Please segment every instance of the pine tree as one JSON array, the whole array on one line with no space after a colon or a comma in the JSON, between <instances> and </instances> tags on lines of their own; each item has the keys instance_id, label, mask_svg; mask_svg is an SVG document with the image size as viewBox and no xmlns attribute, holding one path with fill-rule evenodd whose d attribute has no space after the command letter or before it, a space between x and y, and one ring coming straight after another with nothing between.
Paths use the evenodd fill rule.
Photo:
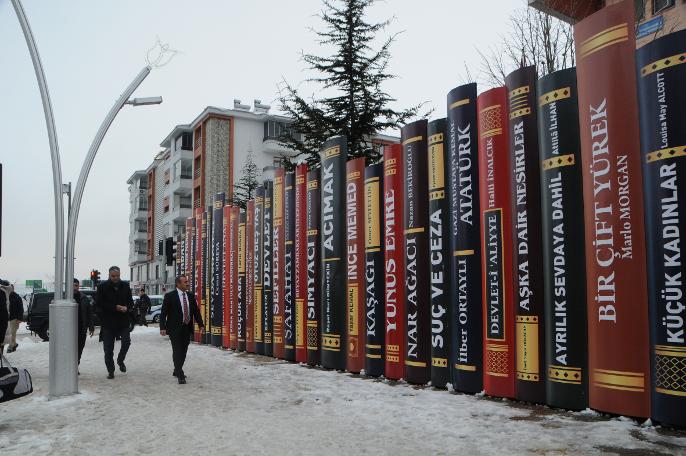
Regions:
<instances>
[{"instance_id":1,"label":"pine tree","mask_svg":"<svg viewBox=\"0 0 686 456\"><path fill-rule=\"evenodd\" d=\"M287 115L295 120L288 132L283 133L280 140L283 145L297 152L297 156L303 156L310 167L319 167L319 150L324 141L333 135L344 135L348 139L348 158L366 157L367 164L379 161L380 151L372 147L371 140L374 135L389 129L398 129L416 115L421 105L397 112L389 106L396 100L382 89L383 82L396 76L386 72L390 57L390 47L398 34L391 34L377 51L372 48L374 38L390 25L390 20L372 24L365 22L365 12L377 0L323 0L324 8L319 17L325 22L325 29L317 32L319 45L335 47L334 55L324 56L304 54L303 59L318 75L307 80L318 84L323 90L332 92L331 96L319 99L313 97L308 100L302 97L296 88L284 81L279 98L282 109ZM289 168L290 160L284 156L284 161ZM300 135L293 135L289 131L296 131Z\"/></svg>"},{"instance_id":2,"label":"pine tree","mask_svg":"<svg viewBox=\"0 0 686 456\"><path fill-rule=\"evenodd\" d=\"M241 176L237 183L234 184L233 193L231 204L245 209L249 200L254 198L255 190L259 185L257 180L260 174L260 172L254 161L254 155L252 147L250 143L247 150L246 162L241 171Z\"/></svg>"}]
</instances>

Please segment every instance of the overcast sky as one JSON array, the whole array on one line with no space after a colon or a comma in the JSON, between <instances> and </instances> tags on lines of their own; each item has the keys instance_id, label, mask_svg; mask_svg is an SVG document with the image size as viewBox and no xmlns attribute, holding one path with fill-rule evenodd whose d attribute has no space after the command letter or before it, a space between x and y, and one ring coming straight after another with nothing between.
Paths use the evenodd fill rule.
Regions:
<instances>
[{"instance_id":1,"label":"overcast sky","mask_svg":"<svg viewBox=\"0 0 686 456\"><path fill-rule=\"evenodd\" d=\"M112 264L121 265L124 278L128 278L129 201L126 180L134 170L147 167L173 125L191 122L205 106L232 107L234 97L250 105L255 98L273 104L282 77L295 85L307 76L299 52L320 52L309 27L319 28L320 0L239 0L225 1L119 0L115 1L69 0L24 0L23 4L37 43L47 78L56 119L64 182L76 182L80 167L95 132L114 101L145 64L145 54L158 37L182 52L167 66L153 72L135 94L139 96L164 96L163 105L123 109L103 142L88 181L78 221L75 276L85 279L93 267L105 271ZM3 165L2 249L0 277L23 283L24 279L54 280L54 212L49 147L40 97L26 44L10 1L0 0L0 161ZM509 14L525 5L525 0L466 1L462 0L386 0L378 3L370 13L371 20L396 16L389 31L404 31L393 46L390 71L399 76L385 86L401 107L425 101L436 110L433 117L445 116L445 96L450 89L465 82L465 63L475 75L480 64L476 48L486 48L505 32Z\"/></svg>"}]
</instances>

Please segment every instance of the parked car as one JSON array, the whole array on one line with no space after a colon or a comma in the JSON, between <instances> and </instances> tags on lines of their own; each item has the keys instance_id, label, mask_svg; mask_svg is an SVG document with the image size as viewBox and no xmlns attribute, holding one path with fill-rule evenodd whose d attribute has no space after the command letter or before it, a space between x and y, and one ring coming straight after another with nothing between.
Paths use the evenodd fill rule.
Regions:
<instances>
[{"instance_id":1,"label":"parked car","mask_svg":"<svg viewBox=\"0 0 686 456\"><path fill-rule=\"evenodd\" d=\"M32 294L29 304L27 319L27 326L29 330L36 333L39 337L45 341L49 341L49 305L54 299L54 292L42 292ZM95 298L96 290L81 290L82 295L88 300L89 305L93 306L94 312L94 326L101 326L101 318L99 310L95 306ZM133 319L130 324L130 330L133 332L134 324Z\"/></svg>"}]
</instances>

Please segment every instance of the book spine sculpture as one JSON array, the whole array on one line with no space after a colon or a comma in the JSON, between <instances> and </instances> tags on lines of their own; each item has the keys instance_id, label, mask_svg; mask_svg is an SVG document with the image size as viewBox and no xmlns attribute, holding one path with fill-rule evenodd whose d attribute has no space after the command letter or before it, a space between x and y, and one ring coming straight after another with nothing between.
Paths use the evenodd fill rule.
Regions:
<instances>
[{"instance_id":1,"label":"book spine sculpture","mask_svg":"<svg viewBox=\"0 0 686 456\"><path fill-rule=\"evenodd\" d=\"M365 292L365 324L364 328L365 336L365 375L376 377L384 375L385 312L384 265L384 254L382 245L383 215L383 201L382 197L383 183L383 164L379 163L365 167L364 183L364 230L365 252L364 284Z\"/></svg>"},{"instance_id":2,"label":"book spine sculpture","mask_svg":"<svg viewBox=\"0 0 686 456\"><path fill-rule=\"evenodd\" d=\"M514 350L515 330L513 249L510 228L512 224L510 193L510 161L509 157L507 92L505 87L498 87L482 93L477 100L479 128L480 209L481 217L482 277L484 340L484 389L487 395L515 398L515 354Z\"/></svg>"},{"instance_id":3,"label":"book spine sculpture","mask_svg":"<svg viewBox=\"0 0 686 456\"><path fill-rule=\"evenodd\" d=\"M536 83L537 79L535 66L528 66L510 73L505 79L509 102L509 126L511 197L513 223L511 230L514 248L514 268L515 292L513 304L515 308L516 380L516 393L519 400L537 403L546 403L544 323L543 262L541 223L540 166L539 160Z\"/></svg>"},{"instance_id":4,"label":"book spine sculpture","mask_svg":"<svg viewBox=\"0 0 686 456\"><path fill-rule=\"evenodd\" d=\"M224 216L225 194L220 193L215 196L213 204L212 219L211 257L212 261L211 270L211 282L210 286L211 294L210 317L212 324L211 339L211 344L216 347L221 347L223 342L223 335L226 329L224 325L223 306L224 302L223 298L224 290L223 284L224 274L224 243L226 227Z\"/></svg>"},{"instance_id":5,"label":"book spine sculpture","mask_svg":"<svg viewBox=\"0 0 686 456\"><path fill-rule=\"evenodd\" d=\"M321 165L321 184L320 211L321 229L320 237L321 253L320 277L321 309L321 362L323 367L333 369L344 370L346 366L346 286L346 253L345 188L347 141L345 137L337 136L326 141L320 153Z\"/></svg>"},{"instance_id":6,"label":"book spine sculpture","mask_svg":"<svg viewBox=\"0 0 686 456\"><path fill-rule=\"evenodd\" d=\"M284 318L283 322L284 346L284 359L295 362L296 338L295 281L295 172L290 172L285 174L284 193L284 214L283 218L284 224L284 251L283 262L284 266L283 307Z\"/></svg>"},{"instance_id":7,"label":"book spine sculpture","mask_svg":"<svg viewBox=\"0 0 686 456\"><path fill-rule=\"evenodd\" d=\"M256 348L254 336L255 322L255 306L254 257L255 253L254 248L255 237L254 232L255 228L254 224L255 210L255 200L251 199L246 204L245 254L245 325L246 351L252 353L256 353Z\"/></svg>"},{"instance_id":8,"label":"book spine sculpture","mask_svg":"<svg viewBox=\"0 0 686 456\"><path fill-rule=\"evenodd\" d=\"M232 268L231 223L231 206L227 205L223 207L223 256L222 287L223 293L222 312L223 320L222 343L223 348L236 348L231 346L233 340L235 343L235 327L233 323L234 312L232 307L235 289L235 281L232 276Z\"/></svg>"},{"instance_id":9,"label":"book spine sculpture","mask_svg":"<svg viewBox=\"0 0 686 456\"><path fill-rule=\"evenodd\" d=\"M237 235L237 245L236 249L237 253L237 275L236 298L237 302L236 321L238 348L239 351L246 351L246 331L247 325L246 318L247 312L246 307L247 289L246 278L247 274L246 247L246 219L247 211L241 208L239 211L239 221Z\"/></svg>"},{"instance_id":10,"label":"book spine sculpture","mask_svg":"<svg viewBox=\"0 0 686 456\"><path fill-rule=\"evenodd\" d=\"M273 297L272 314L273 336L273 355L275 358L284 359L284 302L285 254L284 209L284 188L285 172L283 168L275 169L272 204L273 218L272 241L272 267Z\"/></svg>"},{"instance_id":11,"label":"book spine sculpture","mask_svg":"<svg viewBox=\"0 0 686 456\"><path fill-rule=\"evenodd\" d=\"M254 291L253 314L253 339L255 343L255 352L259 354L264 354L264 341L263 292L264 264L263 260L264 246L264 212L265 190L265 186L261 186L256 189L255 194L254 216L253 221L254 225L253 234L253 287Z\"/></svg>"},{"instance_id":12,"label":"book spine sculpture","mask_svg":"<svg viewBox=\"0 0 686 456\"><path fill-rule=\"evenodd\" d=\"M431 385L437 388L445 388L450 381L450 370L449 366L451 331L450 323L451 319L449 295L449 248L448 233L449 223L448 200L446 185L446 164L445 155L446 133L446 119L437 119L428 124L428 178L429 218L428 222L429 240L430 301L431 317Z\"/></svg>"},{"instance_id":13,"label":"book spine sculpture","mask_svg":"<svg viewBox=\"0 0 686 456\"><path fill-rule=\"evenodd\" d=\"M648 305L641 163L635 66L634 4L628 0L604 8L576 24L574 28L576 46L581 150L585 212L589 381L589 406L600 411L638 417L650 416L649 370Z\"/></svg>"},{"instance_id":14,"label":"book spine sculpture","mask_svg":"<svg viewBox=\"0 0 686 456\"><path fill-rule=\"evenodd\" d=\"M404 242L403 228L404 224L403 171L403 149L400 143L384 147L383 208L384 275L385 287L385 364L384 368L386 379L397 380L404 378L405 368L405 295Z\"/></svg>"},{"instance_id":15,"label":"book spine sculpture","mask_svg":"<svg viewBox=\"0 0 686 456\"><path fill-rule=\"evenodd\" d=\"M196 301L202 316L203 313L203 297L204 290L202 278L203 274L203 270L202 266L203 262L202 251L202 209L197 207L195 217L195 224L194 247L195 254L194 263L195 287ZM197 322L194 322L194 341L197 343L201 343L201 336Z\"/></svg>"},{"instance_id":16,"label":"book spine sculpture","mask_svg":"<svg viewBox=\"0 0 686 456\"><path fill-rule=\"evenodd\" d=\"M643 170L647 251L648 292L651 335L650 357L652 374L651 389L651 418L657 422L686 428L686 341L684 325L686 318L686 286L686 267L682 254L682 232L686 233L686 185L686 84L686 31L679 31L655 40L639 49L636 56L637 61L641 138L641 155Z\"/></svg>"},{"instance_id":17,"label":"book spine sculpture","mask_svg":"<svg viewBox=\"0 0 686 456\"><path fill-rule=\"evenodd\" d=\"M458 87L450 91L447 98L448 188L450 220L449 231L450 253L450 293L452 334L450 363L452 383L454 390L477 394L483 390L482 313L481 260L479 198L479 174L477 108L477 86L473 83Z\"/></svg>"},{"instance_id":18,"label":"book spine sculpture","mask_svg":"<svg viewBox=\"0 0 686 456\"><path fill-rule=\"evenodd\" d=\"M358 158L346 162L345 213L347 248L345 255L347 267L346 310L346 319L347 355L346 368L349 372L358 373L364 369L365 361L365 334L363 329L365 325L364 301L365 296L364 261L364 178L365 158Z\"/></svg>"},{"instance_id":19,"label":"book spine sculpture","mask_svg":"<svg viewBox=\"0 0 686 456\"><path fill-rule=\"evenodd\" d=\"M406 323L405 354L405 381L416 384L424 384L430 381L431 343L431 316L429 258L428 211L427 120L420 120L404 126L401 130L401 138L403 150L404 204L404 229L405 307Z\"/></svg>"},{"instance_id":20,"label":"book spine sculpture","mask_svg":"<svg viewBox=\"0 0 686 456\"><path fill-rule=\"evenodd\" d=\"M263 246L262 250L263 260L263 295L262 305L264 354L268 356L273 356L273 279L272 275L273 271L273 247L272 243L273 233L273 175L269 175L270 179L264 182L265 190L264 207L263 212L264 216L263 221L263 234L262 238Z\"/></svg>"},{"instance_id":21,"label":"book spine sculpture","mask_svg":"<svg viewBox=\"0 0 686 456\"><path fill-rule=\"evenodd\" d=\"M306 334L307 364L312 365L320 365L321 358L320 295L320 254L321 250L320 239L320 171L315 169L307 172L306 218L307 236L306 261L307 267L306 272L307 276L306 297Z\"/></svg>"},{"instance_id":22,"label":"book spine sculpture","mask_svg":"<svg viewBox=\"0 0 686 456\"><path fill-rule=\"evenodd\" d=\"M295 311L296 362L301 363L307 363L307 320L308 310L307 306L308 282L308 226L307 199L308 195L307 184L307 165L302 164L295 167L295 203L294 212L295 234L294 243Z\"/></svg>"},{"instance_id":23,"label":"book spine sculpture","mask_svg":"<svg viewBox=\"0 0 686 456\"><path fill-rule=\"evenodd\" d=\"M588 407L588 390L585 256L580 253L580 247L584 245L584 207L582 195L582 171L579 133L576 70L572 68L552 73L538 80L538 112L541 171L542 223L545 323L547 403L551 406L582 411Z\"/></svg>"}]
</instances>

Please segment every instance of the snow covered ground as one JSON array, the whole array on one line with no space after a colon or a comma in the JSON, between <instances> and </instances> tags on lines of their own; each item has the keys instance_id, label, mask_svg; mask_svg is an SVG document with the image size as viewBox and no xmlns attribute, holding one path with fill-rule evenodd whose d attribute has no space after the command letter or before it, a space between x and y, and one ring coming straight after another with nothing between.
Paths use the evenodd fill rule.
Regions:
<instances>
[{"instance_id":1,"label":"snow covered ground","mask_svg":"<svg viewBox=\"0 0 686 456\"><path fill-rule=\"evenodd\" d=\"M204 346L191 345L185 369L189 384L180 386L172 376L171 349L168 339L160 337L157 328L135 328L127 362L128 372L107 381L101 346L96 337L88 340L82 360L79 395L48 402L48 346L23 331L18 351L8 356L15 365L29 369L33 377L35 392L28 397L0 405L0 456L42 454L95 455L200 454L204 455L363 454L385 455L492 454L578 454L667 455L686 454L686 433L642 425L628 419L604 417L592 412L573 414L501 400L451 393L310 368L258 356L234 353Z\"/></svg>"}]
</instances>

